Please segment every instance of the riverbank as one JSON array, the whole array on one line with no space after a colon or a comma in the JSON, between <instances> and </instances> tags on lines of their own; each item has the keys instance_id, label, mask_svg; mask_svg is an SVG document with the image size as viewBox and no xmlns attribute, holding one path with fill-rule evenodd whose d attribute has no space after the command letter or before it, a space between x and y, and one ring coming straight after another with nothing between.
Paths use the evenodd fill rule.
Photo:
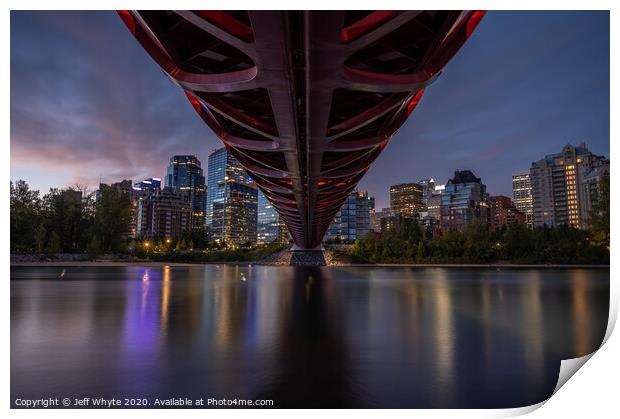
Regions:
<instances>
[{"instance_id":1,"label":"riverbank","mask_svg":"<svg viewBox=\"0 0 620 419\"><path fill-rule=\"evenodd\" d=\"M283 244L269 244L271 245L256 246L251 248L195 250L191 251L175 251L171 249L164 251L137 251L133 253L102 254L94 257L84 253L59 253L54 255L31 253L20 253L16 252L10 254L10 262L12 266L35 266L48 264L52 266L74 266L87 265L93 262L99 264L110 264L114 266L121 264L154 264L158 266L174 264L217 264L221 263L242 264L254 263L265 259L283 249Z\"/></svg>"},{"instance_id":2,"label":"riverbank","mask_svg":"<svg viewBox=\"0 0 620 419\"><path fill-rule=\"evenodd\" d=\"M88 267L92 266L107 267L124 267L135 266L158 267L171 266L169 267L182 266L221 265L242 266L291 266L283 264L273 264L250 262L217 262L195 263L140 261L129 262L101 261L96 261L63 262L59 261L39 262L31 262L11 263L11 267L45 266L70 267ZM505 263L491 264L356 264L352 263L350 264L329 264L325 267L337 268L342 267L371 268L382 267L393 268L397 267L420 268L494 268L498 269L515 268L541 269L548 268L586 268L609 269L610 265L547 264L540 265L534 264L509 264Z\"/></svg>"},{"instance_id":3,"label":"riverbank","mask_svg":"<svg viewBox=\"0 0 620 419\"><path fill-rule=\"evenodd\" d=\"M10 267L34 267L38 266L65 267L117 267L142 266L150 267L179 266L196 266L208 264L224 264L222 263L190 263L170 262L148 261L135 261L131 262L123 261L95 261L76 261L64 262L60 261L38 262L25 262L11 263ZM239 262L237 263L226 263L233 265L247 265L249 262Z\"/></svg>"}]
</instances>

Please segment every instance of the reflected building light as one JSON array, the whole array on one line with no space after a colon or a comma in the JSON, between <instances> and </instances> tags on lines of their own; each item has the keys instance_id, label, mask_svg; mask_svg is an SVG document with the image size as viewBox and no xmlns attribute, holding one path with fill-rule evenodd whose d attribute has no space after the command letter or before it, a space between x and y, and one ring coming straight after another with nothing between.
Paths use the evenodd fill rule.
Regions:
<instances>
[{"instance_id":1,"label":"reflected building light","mask_svg":"<svg viewBox=\"0 0 620 419\"><path fill-rule=\"evenodd\" d=\"M520 306L524 314L523 323L527 326L523 329L525 334L524 345L525 356L529 371L538 371L543 368L544 358L544 344L545 340L543 310L541 298L540 279L540 271L533 271L529 273L525 286L525 291L523 295L523 300ZM541 385L540 380L536 380L530 385Z\"/></svg>"},{"instance_id":2,"label":"reflected building light","mask_svg":"<svg viewBox=\"0 0 620 419\"><path fill-rule=\"evenodd\" d=\"M163 335L167 332L169 311L170 297L170 271L171 271L169 266L165 266L163 272L162 287L161 310L161 314L160 329Z\"/></svg>"},{"instance_id":3,"label":"reflected building light","mask_svg":"<svg viewBox=\"0 0 620 419\"><path fill-rule=\"evenodd\" d=\"M419 289L421 281L423 281L424 273L418 277L412 268L407 268L405 278L407 281L407 285L405 289L405 294L406 300L403 309L407 312L406 332L410 339L412 347L419 348L421 343L423 342L421 322L421 309L419 301L423 294Z\"/></svg>"},{"instance_id":4,"label":"reflected building light","mask_svg":"<svg viewBox=\"0 0 620 419\"><path fill-rule=\"evenodd\" d=\"M255 324L252 327L255 332L254 337L257 347L262 353L271 353L273 346L273 342L277 342L284 330L278 325L286 315L286 300L283 291L284 284L292 282L284 278L272 275L272 271L263 267L256 267L253 273L254 277L253 280L260 282L262 286L254 287L255 293L255 303L253 306L252 315L247 319Z\"/></svg>"},{"instance_id":5,"label":"reflected building light","mask_svg":"<svg viewBox=\"0 0 620 419\"><path fill-rule=\"evenodd\" d=\"M158 355L159 316L157 304L153 304L147 309L147 301L149 297L150 280L143 281L144 276L153 278L153 272L144 272L131 269L135 276L133 280L126 282L125 294L127 298L121 334L121 339L118 356L119 365L121 369L131 371L138 365L144 366L136 376L134 380L123 380L119 384L118 390L119 394L131 394L138 386L147 394L153 394L157 392L157 376L159 372L157 366L160 359Z\"/></svg>"},{"instance_id":6,"label":"reflected building light","mask_svg":"<svg viewBox=\"0 0 620 419\"><path fill-rule=\"evenodd\" d=\"M593 317L591 312L592 308L588 306L587 296L588 288L587 284L588 280L586 273L584 269L576 269L571 271L571 286L573 314L573 335L575 352L575 357L579 357L587 355L595 349L595 345L592 334Z\"/></svg>"},{"instance_id":7,"label":"reflected building light","mask_svg":"<svg viewBox=\"0 0 620 419\"><path fill-rule=\"evenodd\" d=\"M445 405L449 405L453 396L453 392L454 380L456 375L454 368L455 334L453 320L453 312L452 301L450 291L450 285L446 276L446 272L442 269L438 273L434 288L434 298L436 313L436 325L435 329L437 368L437 387L442 389L439 396L441 400Z\"/></svg>"},{"instance_id":8,"label":"reflected building light","mask_svg":"<svg viewBox=\"0 0 620 419\"><path fill-rule=\"evenodd\" d=\"M236 290L225 279L218 288L215 295L215 302L214 310L217 321L215 325L215 343L218 350L224 353L231 349L234 332L233 333L234 323L232 318L235 312L235 304L237 295ZM234 276L231 276L232 267L228 265L223 265L222 274L221 278L233 278L237 276L238 266L235 266L235 271Z\"/></svg>"},{"instance_id":9,"label":"reflected building light","mask_svg":"<svg viewBox=\"0 0 620 419\"><path fill-rule=\"evenodd\" d=\"M148 300L149 282L149 271L150 270L146 269L142 277L142 289L141 304L141 308L140 312L141 314L141 318L144 318L145 313Z\"/></svg>"}]
</instances>

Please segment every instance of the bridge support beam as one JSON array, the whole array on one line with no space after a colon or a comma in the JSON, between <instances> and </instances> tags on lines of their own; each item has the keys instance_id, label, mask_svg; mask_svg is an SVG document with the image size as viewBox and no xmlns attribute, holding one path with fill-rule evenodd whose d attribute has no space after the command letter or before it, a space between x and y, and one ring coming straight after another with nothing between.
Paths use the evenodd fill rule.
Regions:
<instances>
[{"instance_id":1,"label":"bridge support beam","mask_svg":"<svg viewBox=\"0 0 620 419\"><path fill-rule=\"evenodd\" d=\"M471 34L484 15L481 11L119 11L119 15L137 40L176 85L184 90L192 106L254 180L282 217L296 245L295 250L318 251L324 235L335 215L371 165L420 101L426 86L433 82Z\"/></svg>"}]
</instances>

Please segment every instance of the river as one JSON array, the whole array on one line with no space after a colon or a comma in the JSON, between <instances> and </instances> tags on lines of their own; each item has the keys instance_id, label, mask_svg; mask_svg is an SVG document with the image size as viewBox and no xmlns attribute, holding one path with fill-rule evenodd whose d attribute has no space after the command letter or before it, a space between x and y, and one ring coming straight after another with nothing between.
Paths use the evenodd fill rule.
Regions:
<instances>
[{"instance_id":1,"label":"river","mask_svg":"<svg viewBox=\"0 0 620 419\"><path fill-rule=\"evenodd\" d=\"M148 399L178 397L253 400L272 400L275 407L493 408L526 406L549 398L556 384L561 359L583 356L600 347L606 328L609 305L609 269L565 268L425 268L335 267L309 268L218 265L162 267L11 267L11 401L49 397L68 398L129 398Z\"/></svg>"}]
</instances>

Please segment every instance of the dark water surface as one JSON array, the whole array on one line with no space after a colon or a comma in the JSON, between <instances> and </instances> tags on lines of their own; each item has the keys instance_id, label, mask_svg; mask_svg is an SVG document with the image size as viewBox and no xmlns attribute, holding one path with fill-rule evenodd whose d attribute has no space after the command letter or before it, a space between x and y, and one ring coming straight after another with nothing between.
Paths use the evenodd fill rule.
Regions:
<instances>
[{"instance_id":1,"label":"dark water surface","mask_svg":"<svg viewBox=\"0 0 620 419\"><path fill-rule=\"evenodd\" d=\"M549 397L555 387L561 359L583 356L598 348L606 330L609 302L609 269L498 269L416 268L309 268L208 265L181 267L67 267L64 279L59 281L60 267L11 267L11 403L17 398L66 397L95 397L273 399L275 407L516 407L536 403Z\"/></svg>"}]
</instances>

